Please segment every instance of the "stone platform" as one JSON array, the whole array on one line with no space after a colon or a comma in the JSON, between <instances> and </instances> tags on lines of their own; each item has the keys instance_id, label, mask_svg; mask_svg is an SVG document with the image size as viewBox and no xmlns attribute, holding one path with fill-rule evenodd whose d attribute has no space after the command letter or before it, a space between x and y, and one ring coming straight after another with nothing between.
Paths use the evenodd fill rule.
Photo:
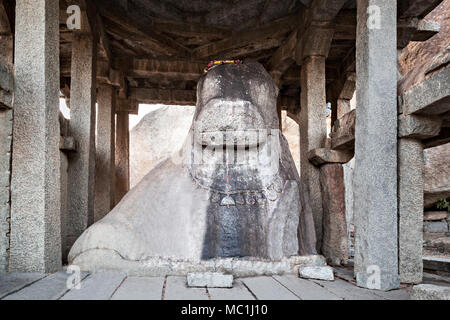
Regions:
<instances>
[{"instance_id":1,"label":"stone platform","mask_svg":"<svg viewBox=\"0 0 450 320\"><path fill-rule=\"evenodd\" d=\"M51 275L33 274L14 274L0 275L0 299L9 300L256 300L399 300L410 300L411 286L389 292L373 291L357 287L354 283L351 275L353 270L340 268L336 270L336 280L331 282L325 281L301 279L293 275L282 275L251 277L235 279L233 288L229 289L205 288L188 288L186 284L186 277L175 276L161 277L142 277L128 276L123 273L115 271L107 271L91 274L81 273L81 288L69 290L66 285L70 275L63 271Z\"/></svg>"}]
</instances>

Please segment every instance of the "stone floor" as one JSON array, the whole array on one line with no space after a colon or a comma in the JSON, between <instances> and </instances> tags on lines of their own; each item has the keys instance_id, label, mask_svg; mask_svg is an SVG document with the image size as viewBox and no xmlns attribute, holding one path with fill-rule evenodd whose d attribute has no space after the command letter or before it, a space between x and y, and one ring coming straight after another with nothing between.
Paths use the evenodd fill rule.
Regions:
<instances>
[{"instance_id":1,"label":"stone floor","mask_svg":"<svg viewBox=\"0 0 450 320\"><path fill-rule=\"evenodd\" d=\"M356 286L355 287L351 269L340 268L335 269L336 280L332 282L301 279L293 275L257 277L236 279L232 289L200 288L186 288L186 277L161 277L151 278L127 276L119 272L107 271L93 274L81 273L81 289L68 290L67 283L70 275L64 271L49 275L35 274L14 274L0 275L0 299L9 300L149 300L282 300L409 300L411 287L403 287L399 290L387 292L365 290ZM445 284L450 285L450 279L428 274L424 278L425 283Z\"/></svg>"}]
</instances>

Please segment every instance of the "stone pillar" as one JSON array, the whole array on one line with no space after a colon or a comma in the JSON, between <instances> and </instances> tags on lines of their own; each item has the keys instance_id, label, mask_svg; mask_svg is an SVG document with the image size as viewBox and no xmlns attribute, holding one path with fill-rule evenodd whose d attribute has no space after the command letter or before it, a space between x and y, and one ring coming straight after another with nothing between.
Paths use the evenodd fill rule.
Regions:
<instances>
[{"instance_id":1,"label":"stone pillar","mask_svg":"<svg viewBox=\"0 0 450 320\"><path fill-rule=\"evenodd\" d=\"M277 102L277 113L279 120L279 128L281 132L282 130L282 107L281 96L281 92L279 92ZM282 76L281 72L275 71L270 73L275 83L279 90L281 90L282 83L281 78Z\"/></svg>"},{"instance_id":2,"label":"stone pillar","mask_svg":"<svg viewBox=\"0 0 450 320\"><path fill-rule=\"evenodd\" d=\"M326 258L328 263L335 265L343 265L347 264L348 258L348 248L347 227L345 205L345 191L343 165L339 163L325 163L320 168L320 180L323 198L323 234L322 253Z\"/></svg>"},{"instance_id":3,"label":"stone pillar","mask_svg":"<svg viewBox=\"0 0 450 320\"><path fill-rule=\"evenodd\" d=\"M99 87L98 98L97 127L96 154L96 166L94 214L94 222L98 221L108 214L115 204L115 141L115 105L116 93L114 87L106 85Z\"/></svg>"},{"instance_id":4,"label":"stone pillar","mask_svg":"<svg viewBox=\"0 0 450 320\"><path fill-rule=\"evenodd\" d=\"M32 1L16 0L15 52L15 91L13 137L13 152L11 194L11 227L10 272L54 272L61 268L60 201L60 166L59 149L60 135L58 115L59 109L59 0L36 0Z\"/></svg>"},{"instance_id":5,"label":"stone pillar","mask_svg":"<svg viewBox=\"0 0 450 320\"><path fill-rule=\"evenodd\" d=\"M358 104L356 112L354 194L355 236L355 273L358 286L374 289L387 290L399 287L398 261L397 186L397 52L397 2L388 0L357 0L357 19L356 59L357 77L357 98Z\"/></svg>"},{"instance_id":6,"label":"stone pillar","mask_svg":"<svg viewBox=\"0 0 450 320\"><path fill-rule=\"evenodd\" d=\"M300 167L301 176L307 187L309 192L314 221L317 240L317 248L319 252L322 244L322 220L323 216L322 197L320 183L320 170L311 163L308 159L308 152L312 150L323 146L326 138L326 99L325 76L325 56L309 56L303 60L301 72L301 109L299 117L300 123Z\"/></svg>"},{"instance_id":7,"label":"stone pillar","mask_svg":"<svg viewBox=\"0 0 450 320\"><path fill-rule=\"evenodd\" d=\"M420 140L404 138L399 140L398 151L398 199L399 221L399 267L400 279L402 283L418 284L422 282L423 268L423 259L422 255L423 243L423 213L424 203L423 180L424 161L423 146Z\"/></svg>"},{"instance_id":8,"label":"stone pillar","mask_svg":"<svg viewBox=\"0 0 450 320\"><path fill-rule=\"evenodd\" d=\"M69 225L71 229L68 232L68 241L70 246L79 237L84 230L94 222L95 153L96 83L96 58L97 54L96 41L89 35L74 33L72 45L71 86L71 94L70 98L71 116L70 123L71 129L71 133L77 144L77 152L70 153L68 179L69 183L68 190L68 207Z\"/></svg>"},{"instance_id":9,"label":"stone pillar","mask_svg":"<svg viewBox=\"0 0 450 320\"><path fill-rule=\"evenodd\" d=\"M11 156L13 124L13 112L10 107L2 108L0 102L0 273L8 271L9 250L10 244L9 238L10 232L10 190L11 168ZM12 96L13 86L13 36L10 34L0 35L0 92L7 92ZM0 2L0 11L2 9Z\"/></svg>"},{"instance_id":10,"label":"stone pillar","mask_svg":"<svg viewBox=\"0 0 450 320\"><path fill-rule=\"evenodd\" d=\"M116 167L115 203L119 203L121 200L129 190L130 186L129 161L129 114L126 112L117 112L116 131L116 157L115 161Z\"/></svg>"}]
</instances>

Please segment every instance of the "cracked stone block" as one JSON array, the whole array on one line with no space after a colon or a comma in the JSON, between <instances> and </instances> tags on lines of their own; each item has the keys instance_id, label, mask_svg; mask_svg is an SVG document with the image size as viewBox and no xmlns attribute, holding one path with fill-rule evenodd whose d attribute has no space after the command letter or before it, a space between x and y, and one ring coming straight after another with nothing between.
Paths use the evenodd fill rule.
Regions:
<instances>
[{"instance_id":1,"label":"cracked stone block","mask_svg":"<svg viewBox=\"0 0 450 320\"><path fill-rule=\"evenodd\" d=\"M299 268L299 276L302 278L309 279L313 279L330 281L334 281L334 277L333 268L328 266L304 266Z\"/></svg>"}]
</instances>

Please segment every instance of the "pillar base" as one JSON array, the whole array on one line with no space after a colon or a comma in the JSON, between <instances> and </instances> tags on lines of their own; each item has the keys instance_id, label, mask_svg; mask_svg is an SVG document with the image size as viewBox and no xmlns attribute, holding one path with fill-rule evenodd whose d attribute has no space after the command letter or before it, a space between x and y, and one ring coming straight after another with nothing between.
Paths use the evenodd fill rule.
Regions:
<instances>
[{"instance_id":1,"label":"pillar base","mask_svg":"<svg viewBox=\"0 0 450 320\"><path fill-rule=\"evenodd\" d=\"M387 291L394 290L400 288L400 277L397 275L388 274L381 272L379 279L375 273L358 272L356 275L357 286L360 287L374 290Z\"/></svg>"}]
</instances>

